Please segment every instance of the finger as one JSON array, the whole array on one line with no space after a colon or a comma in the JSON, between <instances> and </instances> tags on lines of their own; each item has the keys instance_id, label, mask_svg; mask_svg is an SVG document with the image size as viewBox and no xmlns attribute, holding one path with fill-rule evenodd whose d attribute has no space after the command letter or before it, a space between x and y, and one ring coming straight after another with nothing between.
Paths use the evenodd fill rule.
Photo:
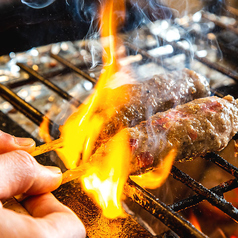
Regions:
<instances>
[{"instance_id":1,"label":"finger","mask_svg":"<svg viewBox=\"0 0 238 238\"><path fill-rule=\"evenodd\" d=\"M1 176L0 185L0 199L4 199L13 196L24 193L29 194L40 194L52 191L56 189L61 183L62 179L62 174L59 168L55 167L45 167L37 163L35 159L25 151L17 150L0 155L0 172Z\"/></svg>"},{"instance_id":2,"label":"finger","mask_svg":"<svg viewBox=\"0 0 238 238\"><path fill-rule=\"evenodd\" d=\"M25 203L26 207L33 213L38 214L42 208L45 214L42 214L36 218L29 216L25 215L21 215L9 210L5 209L4 208L0 210L0 237L2 238L25 237L23 238L40 237L50 237L65 238L63 237L71 238L75 237L82 238L86 236L85 228L82 223L78 218L71 210L60 203L50 194L44 194L31 199Z\"/></svg>"},{"instance_id":3,"label":"finger","mask_svg":"<svg viewBox=\"0 0 238 238\"><path fill-rule=\"evenodd\" d=\"M44 218L44 222L45 222L54 228L57 233L61 228L62 230L61 226L66 226L66 227L70 226L73 228L70 231L73 234L80 234L84 235L79 237L85 237L85 229L82 223L78 218L75 213L67 207L65 206L57 200L56 199L52 194L48 193L49 194L45 194L29 198L24 203L24 205L28 212L34 217L40 218ZM60 233L62 237L68 237L68 231L64 230ZM67 220L66 218L67 215Z\"/></svg>"},{"instance_id":4,"label":"finger","mask_svg":"<svg viewBox=\"0 0 238 238\"><path fill-rule=\"evenodd\" d=\"M70 213L72 212L69 208L65 206L61 203L57 201L55 197L50 193L45 193L45 194L33 196L29 197L23 201L23 204L29 213L31 215L34 217L44 217L52 213L57 212L64 212L68 213L69 211Z\"/></svg>"},{"instance_id":5,"label":"finger","mask_svg":"<svg viewBox=\"0 0 238 238\"><path fill-rule=\"evenodd\" d=\"M15 137L2 131L0 131L0 154L8 152L15 150L24 150L28 152L29 153L33 152L35 148L35 142L33 139L29 138L25 138Z\"/></svg>"}]
</instances>

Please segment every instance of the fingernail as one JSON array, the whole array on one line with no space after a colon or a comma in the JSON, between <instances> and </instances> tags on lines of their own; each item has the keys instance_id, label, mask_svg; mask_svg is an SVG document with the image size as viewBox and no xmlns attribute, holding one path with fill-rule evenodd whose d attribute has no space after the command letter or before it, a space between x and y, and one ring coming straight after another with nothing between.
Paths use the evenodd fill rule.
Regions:
<instances>
[{"instance_id":1,"label":"fingernail","mask_svg":"<svg viewBox=\"0 0 238 238\"><path fill-rule=\"evenodd\" d=\"M62 173L60 169L60 168L53 166L44 166L52 172L56 174L61 174Z\"/></svg>"},{"instance_id":2,"label":"fingernail","mask_svg":"<svg viewBox=\"0 0 238 238\"><path fill-rule=\"evenodd\" d=\"M29 138L25 138L15 137L14 140L15 138L15 143L19 145L20 146L32 146L36 143L35 142L33 139Z\"/></svg>"}]
</instances>

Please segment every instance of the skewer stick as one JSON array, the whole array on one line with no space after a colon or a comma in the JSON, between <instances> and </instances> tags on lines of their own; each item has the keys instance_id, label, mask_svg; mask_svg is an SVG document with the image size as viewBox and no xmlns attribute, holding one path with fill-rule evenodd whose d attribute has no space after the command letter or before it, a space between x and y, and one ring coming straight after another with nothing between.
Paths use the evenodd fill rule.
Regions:
<instances>
[{"instance_id":1,"label":"skewer stick","mask_svg":"<svg viewBox=\"0 0 238 238\"><path fill-rule=\"evenodd\" d=\"M53 150L58 149L63 147L63 138L59 138L51 142L43 144L35 148L35 150L30 154L33 156L41 155L42 154ZM62 182L61 184L65 184L66 183L82 176L86 172L90 165L87 163L74 169L68 170L67 171L63 173Z\"/></svg>"},{"instance_id":2,"label":"skewer stick","mask_svg":"<svg viewBox=\"0 0 238 238\"><path fill-rule=\"evenodd\" d=\"M22 206L21 202L28 197L28 195L22 194L15 196L3 202L3 207L7 208L16 212L29 215L29 214L23 206ZM61 185L71 181L80 177L85 174L90 165L91 164L87 163L74 169L68 170L64 173L63 172ZM47 152L60 148L62 148L63 144L63 140L64 139L60 138L48 143L44 144L35 148L35 151L32 152L31 155L34 156L40 155Z\"/></svg>"},{"instance_id":3,"label":"skewer stick","mask_svg":"<svg viewBox=\"0 0 238 238\"><path fill-rule=\"evenodd\" d=\"M53 150L58 149L63 147L63 138L59 138L59 139L54 140L48 143L46 143L36 147L35 150L30 154L33 156L35 156L40 155Z\"/></svg>"},{"instance_id":4,"label":"skewer stick","mask_svg":"<svg viewBox=\"0 0 238 238\"><path fill-rule=\"evenodd\" d=\"M63 173L62 177L62 181L61 184L64 184L71 181L76 179L80 177L85 174L85 173L88 169L90 166L89 162L84 164L74 169L68 170L67 171Z\"/></svg>"}]
</instances>

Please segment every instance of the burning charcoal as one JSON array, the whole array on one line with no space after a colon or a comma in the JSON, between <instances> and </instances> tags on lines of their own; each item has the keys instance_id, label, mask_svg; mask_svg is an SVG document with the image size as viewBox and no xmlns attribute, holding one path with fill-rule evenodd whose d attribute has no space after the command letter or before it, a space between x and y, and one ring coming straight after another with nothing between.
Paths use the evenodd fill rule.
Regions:
<instances>
[{"instance_id":1,"label":"burning charcoal","mask_svg":"<svg viewBox=\"0 0 238 238\"><path fill-rule=\"evenodd\" d=\"M188 160L192 157L199 156L211 151L218 151L224 148L238 130L238 100L234 100L233 96L227 96L222 99L214 96L213 97L201 98L169 110L164 112L160 112L151 117L147 120L134 127L123 129L128 132L130 140L137 146L134 146L132 152L132 157L130 172L134 174L142 173L153 168L158 166L172 149L176 148L177 152L175 159L177 161L181 161ZM103 155L103 154L107 153L107 144L103 144L92 157L92 159L99 154Z\"/></svg>"},{"instance_id":2,"label":"burning charcoal","mask_svg":"<svg viewBox=\"0 0 238 238\"><path fill-rule=\"evenodd\" d=\"M183 104L197 98L208 96L210 95L209 87L205 78L190 70L185 69L181 72L174 72L170 74L154 76L154 77L142 83L134 84L129 85L129 89L127 95L125 95L127 103L116 109L117 113L109 122L107 121L96 142L95 150L103 143L105 143L123 127L132 127L144 120L148 119L152 115L158 112L167 110L178 105Z\"/></svg>"}]
</instances>

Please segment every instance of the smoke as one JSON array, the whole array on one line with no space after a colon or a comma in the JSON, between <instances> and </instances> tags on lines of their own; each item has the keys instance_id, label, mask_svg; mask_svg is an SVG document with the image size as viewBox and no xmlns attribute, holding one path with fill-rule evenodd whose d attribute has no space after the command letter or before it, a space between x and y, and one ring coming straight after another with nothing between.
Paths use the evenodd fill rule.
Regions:
<instances>
[{"instance_id":1,"label":"smoke","mask_svg":"<svg viewBox=\"0 0 238 238\"><path fill-rule=\"evenodd\" d=\"M22 3L25 4L30 7L36 9L40 9L48 6L54 2L56 0L21 0Z\"/></svg>"},{"instance_id":2,"label":"smoke","mask_svg":"<svg viewBox=\"0 0 238 238\"><path fill-rule=\"evenodd\" d=\"M131 30L149 22L152 22L158 19L168 19L172 18L172 14L171 9L166 6L166 4L162 4L155 0L148 0L150 1L143 0L137 1L139 0L126 0L126 16L125 25L123 29L125 31ZM88 35L91 35L94 30L95 33L95 27L98 27L98 23L100 16L100 6L105 0L65 0L68 6L68 10L74 19L88 23L91 27ZM40 9L46 7L56 1L54 0L21 0L22 3L32 8L36 9ZM117 14L120 15L120 13Z\"/></svg>"},{"instance_id":3,"label":"smoke","mask_svg":"<svg viewBox=\"0 0 238 238\"><path fill-rule=\"evenodd\" d=\"M73 6L76 11L77 16L82 20L87 22L90 23L96 20L97 19L99 19L99 15L100 1L98 0L77 0L73 2L72 1Z\"/></svg>"},{"instance_id":4,"label":"smoke","mask_svg":"<svg viewBox=\"0 0 238 238\"><path fill-rule=\"evenodd\" d=\"M147 1L143 0L140 1L136 0L125 0L126 6L126 10L125 23L121 27L120 32L125 32L140 28L142 26L159 19L172 19L172 13L170 9L164 5L159 3L155 0L151 0ZM101 46L96 43L100 35L100 23L99 25L101 3L102 5L104 0L77 0L72 3L74 11L75 17L90 24L87 33L84 38L90 40L88 45L88 49L91 53L92 59L92 64L91 69L97 67L101 62L99 55L101 55L103 50L102 46ZM117 11L118 19L123 13ZM138 36L133 36L136 38Z\"/></svg>"}]
</instances>

